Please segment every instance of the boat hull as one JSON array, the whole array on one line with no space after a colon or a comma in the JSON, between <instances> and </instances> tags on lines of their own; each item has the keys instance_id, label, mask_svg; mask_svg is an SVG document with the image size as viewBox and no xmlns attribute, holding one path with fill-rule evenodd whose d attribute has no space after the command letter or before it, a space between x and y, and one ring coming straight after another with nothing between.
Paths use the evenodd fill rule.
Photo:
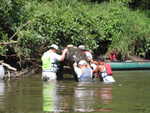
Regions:
<instances>
[{"instance_id":1,"label":"boat hull","mask_svg":"<svg viewBox=\"0 0 150 113\"><path fill-rule=\"evenodd\" d=\"M110 63L112 70L147 70L145 69L149 70L150 68L150 62L108 62L109 65Z\"/></svg>"}]
</instances>

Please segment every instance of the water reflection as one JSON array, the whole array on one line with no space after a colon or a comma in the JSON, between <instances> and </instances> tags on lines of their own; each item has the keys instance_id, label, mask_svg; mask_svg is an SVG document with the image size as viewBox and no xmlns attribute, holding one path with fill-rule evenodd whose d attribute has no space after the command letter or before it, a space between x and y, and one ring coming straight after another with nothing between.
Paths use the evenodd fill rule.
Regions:
<instances>
[{"instance_id":1,"label":"water reflection","mask_svg":"<svg viewBox=\"0 0 150 113\"><path fill-rule=\"evenodd\" d=\"M45 113L42 111L47 111L46 113L59 112L71 112L71 113L80 111L83 112L92 112L92 113L104 111L123 112L121 111L130 112L145 112L149 113L150 111L149 103L150 93L149 87L150 79L149 75L150 71L139 71L135 72L131 71L132 72L117 72L116 75L117 83L113 84L104 84L101 82L97 81L89 83L78 83L73 81L69 79L52 83L44 83L40 77L36 76L24 78L20 78L19 80L0 81L0 113Z\"/></svg>"},{"instance_id":2,"label":"water reflection","mask_svg":"<svg viewBox=\"0 0 150 113\"><path fill-rule=\"evenodd\" d=\"M0 80L0 96L3 95L4 95L4 94L5 88L4 90L5 86L5 85L3 80Z\"/></svg>"},{"instance_id":3,"label":"water reflection","mask_svg":"<svg viewBox=\"0 0 150 113\"><path fill-rule=\"evenodd\" d=\"M5 107L3 103L4 103L4 99L5 89L5 85L3 80L0 80L0 108L1 110L5 108L3 107Z\"/></svg>"},{"instance_id":4,"label":"water reflection","mask_svg":"<svg viewBox=\"0 0 150 113\"><path fill-rule=\"evenodd\" d=\"M111 111L111 108L104 108L103 105L110 104L111 104L112 100L112 85L107 85L96 83L80 83L72 82L74 83L60 82L51 82L47 83L43 83L43 111L46 112L84 112L103 111Z\"/></svg>"},{"instance_id":5,"label":"water reflection","mask_svg":"<svg viewBox=\"0 0 150 113\"><path fill-rule=\"evenodd\" d=\"M75 90L75 107L74 105L75 111L84 112L102 111L111 111L111 108L102 108L103 104L110 104L112 101L112 86L110 85L104 85L104 84L100 86L96 86L101 84L86 83L78 83L78 85Z\"/></svg>"},{"instance_id":6,"label":"water reflection","mask_svg":"<svg viewBox=\"0 0 150 113\"><path fill-rule=\"evenodd\" d=\"M43 111L48 112L55 111L56 96L56 81L51 81L53 82L44 82L43 85Z\"/></svg>"},{"instance_id":7,"label":"water reflection","mask_svg":"<svg viewBox=\"0 0 150 113\"><path fill-rule=\"evenodd\" d=\"M108 104L112 102L112 86L110 85L103 85L105 86L101 88L99 93L103 104Z\"/></svg>"},{"instance_id":8,"label":"water reflection","mask_svg":"<svg viewBox=\"0 0 150 113\"><path fill-rule=\"evenodd\" d=\"M88 112L93 111L94 97L94 93L95 93L93 89L94 88L87 88L91 86L90 85L89 83L78 83L77 87L75 89L75 103L74 110L77 111L84 112Z\"/></svg>"},{"instance_id":9,"label":"water reflection","mask_svg":"<svg viewBox=\"0 0 150 113\"><path fill-rule=\"evenodd\" d=\"M30 111L35 112L43 110L41 108L41 89L40 85L41 86L40 82L36 82L38 81L34 79L23 79L25 80L20 80L0 81L0 112L5 113L26 113Z\"/></svg>"}]
</instances>

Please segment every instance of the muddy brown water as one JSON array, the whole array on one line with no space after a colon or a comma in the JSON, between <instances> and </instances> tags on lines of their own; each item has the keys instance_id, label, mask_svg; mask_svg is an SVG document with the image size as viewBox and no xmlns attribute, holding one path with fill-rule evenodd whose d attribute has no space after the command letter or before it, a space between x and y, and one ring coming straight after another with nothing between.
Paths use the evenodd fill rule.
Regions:
<instances>
[{"instance_id":1,"label":"muddy brown water","mask_svg":"<svg viewBox=\"0 0 150 113\"><path fill-rule=\"evenodd\" d=\"M51 82L43 82L40 78L40 74L34 75L29 77L23 78L16 80L4 81L0 80L0 113L41 113L64 112L92 112L90 113L99 112L109 112L113 113L120 112L150 113L150 71L114 71L114 78L116 79L116 83L110 84L105 84L97 80L93 82L87 83L80 83L76 82L71 78L67 78L63 81Z\"/></svg>"}]
</instances>

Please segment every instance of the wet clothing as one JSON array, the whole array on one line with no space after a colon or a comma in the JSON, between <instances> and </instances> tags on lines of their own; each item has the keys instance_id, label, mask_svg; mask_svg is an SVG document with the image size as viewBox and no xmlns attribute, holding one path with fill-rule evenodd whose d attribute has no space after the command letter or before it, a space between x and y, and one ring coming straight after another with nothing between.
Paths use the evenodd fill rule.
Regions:
<instances>
[{"instance_id":1,"label":"wet clothing","mask_svg":"<svg viewBox=\"0 0 150 113\"><path fill-rule=\"evenodd\" d=\"M112 75L112 73L111 70L107 70L108 68L111 68L111 67L109 67L110 65L104 64L104 65L102 65L101 76L103 78L103 80L105 83L112 83L112 82L115 82L114 78L112 76L109 76ZM108 71L111 71L108 73ZM109 74L111 74L109 75ZM107 66L106 66L107 65Z\"/></svg>"},{"instance_id":2,"label":"wet clothing","mask_svg":"<svg viewBox=\"0 0 150 113\"><path fill-rule=\"evenodd\" d=\"M51 80L49 79L55 80L56 78L56 73L58 69L58 62L61 58L61 56L56 53L48 51L46 52L42 55L42 78L46 80L48 79Z\"/></svg>"},{"instance_id":3,"label":"wet clothing","mask_svg":"<svg viewBox=\"0 0 150 113\"><path fill-rule=\"evenodd\" d=\"M74 67L74 69L80 82L85 82L92 81L92 69L87 67L88 68L81 69L77 67Z\"/></svg>"},{"instance_id":4,"label":"wet clothing","mask_svg":"<svg viewBox=\"0 0 150 113\"><path fill-rule=\"evenodd\" d=\"M42 74L42 78L44 81L55 80L57 79L57 76L55 72L52 72L48 71L50 72L46 71L48 72L43 71Z\"/></svg>"},{"instance_id":5,"label":"wet clothing","mask_svg":"<svg viewBox=\"0 0 150 113\"><path fill-rule=\"evenodd\" d=\"M99 62L96 64L92 64L93 70L94 74L95 72L96 77L99 76L101 80L105 82L106 83L115 82L114 78L110 75L112 75L112 72L110 64L106 64L105 62Z\"/></svg>"},{"instance_id":6,"label":"wet clothing","mask_svg":"<svg viewBox=\"0 0 150 113\"><path fill-rule=\"evenodd\" d=\"M91 80L92 76L92 70L90 68L86 68L81 71L83 71L81 75L80 76L79 81L91 81L92 79Z\"/></svg>"},{"instance_id":7,"label":"wet clothing","mask_svg":"<svg viewBox=\"0 0 150 113\"><path fill-rule=\"evenodd\" d=\"M60 59L60 55L59 55L56 53L47 51L47 52L43 54L42 59L42 67L43 71L46 71L57 72L58 68L58 62Z\"/></svg>"}]
</instances>

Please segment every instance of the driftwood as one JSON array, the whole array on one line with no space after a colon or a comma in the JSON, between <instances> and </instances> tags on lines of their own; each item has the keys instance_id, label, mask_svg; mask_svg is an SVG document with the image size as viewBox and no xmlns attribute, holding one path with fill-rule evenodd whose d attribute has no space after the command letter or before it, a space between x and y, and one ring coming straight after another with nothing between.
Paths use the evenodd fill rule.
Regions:
<instances>
[{"instance_id":1,"label":"driftwood","mask_svg":"<svg viewBox=\"0 0 150 113\"><path fill-rule=\"evenodd\" d=\"M15 44L19 42L17 41L10 41L8 42L0 42L0 45L6 45Z\"/></svg>"},{"instance_id":2,"label":"driftwood","mask_svg":"<svg viewBox=\"0 0 150 113\"><path fill-rule=\"evenodd\" d=\"M18 77L22 77L31 75L35 73L35 70L34 70L27 68L21 71L18 71L15 76Z\"/></svg>"},{"instance_id":3,"label":"driftwood","mask_svg":"<svg viewBox=\"0 0 150 113\"><path fill-rule=\"evenodd\" d=\"M17 69L13 67L8 64L3 62L4 61L0 61L0 65L4 67L5 67L3 71L4 71L4 75L0 76L4 79L5 78L9 78L9 80L11 76L11 72L14 71L15 71L16 73ZM6 74L6 72L7 72L7 73Z\"/></svg>"},{"instance_id":4,"label":"driftwood","mask_svg":"<svg viewBox=\"0 0 150 113\"><path fill-rule=\"evenodd\" d=\"M17 69L13 67L6 63L0 63L9 70L13 71L17 71Z\"/></svg>"}]
</instances>

